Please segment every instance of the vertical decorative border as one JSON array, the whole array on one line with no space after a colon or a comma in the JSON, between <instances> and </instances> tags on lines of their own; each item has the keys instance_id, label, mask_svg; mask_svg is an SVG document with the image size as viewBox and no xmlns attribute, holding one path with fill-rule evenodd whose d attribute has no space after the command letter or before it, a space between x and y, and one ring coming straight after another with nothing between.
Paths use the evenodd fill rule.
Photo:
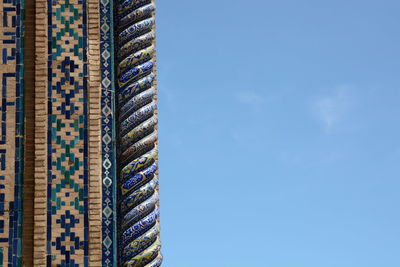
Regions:
<instances>
[{"instance_id":1,"label":"vertical decorative border","mask_svg":"<svg viewBox=\"0 0 400 267\"><path fill-rule=\"evenodd\" d=\"M101 82L102 87L101 100L101 125L102 147L102 239L102 258L103 266L116 266L116 231L116 180L115 157L115 127L114 116L115 112L114 103L114 64L113 60L114 56L113 39L113 0L99 0L100 4L100 36L101 40L100 44Z\"/></svg>"},{"instance_id":2,"label":"vertical decorative border","mask_svg":"<svg viewBox=\"0 0 400 267\"><path fill-rule=\"evenodd\" d=\"M89 167L89 136L88 129L89 125L88 76L88 55L87 0L48 0L48 59L48 96L47 100L48 112L47 122L48 126L48 159L47 166L48 170L47 201L47 254L46 258L47 266L89 266Z\"/></svg>"},{"instance_id":3,"label":"vertical decorative border","mask_svg":"<svg viewBox=\"0 0 400 267\"><path fill-rule=\"evenodd\" d=\"M115 205L114 171L113 118L113 94L112 27L112 3L107 0L80 0L72 5L65 0L36 0L36 45L35 128L36 137L35 144L35 205L34 266L52 266L58 264L69 266L115 266L115 219L114 215ZM81 152L75 151L75 156L79 159L82 172L78 179L77 174L71 175L71 179L81 180L83 186L79 190L79 205L82 209L78 218L75 210L57 212L58 205L70 197L59 195L57 187L63 188L66 182L56 166L60 164L68 169L65 159L65 152L58 144L55 138L68 142L70 136L75 134L69 129L55 129L55 121L64 122L65 112L55 112L67 100L58 95L62 89L56 84L68 79L64 66L71 68L71 76L75 77L75 82L83 78L83 84L78 87L68 86L76 94L83 94L80 99L75 99L70 95L71 102L81 105L78 111L82 118L82 123L79 127L83 138L78 142L85 142ZM72 51L70 42L65 42L73 32L81 40ZM74 58L75 49L82 49L82 59ZM73 73L79 71L83 75L77 80ZM64 13L71 19L62 21ZM72 19L81 21L66 25ZM71 165L71 157L66 156ZM104 178L112 179L110 183ZM109 263L104 265L108 258ZM66 31L62 33L65 26Z\"/></svg>"},{"instance_id":4,"label":"vertical decorative border","mask_svg":"<svg viewBox=\"0 0 400 267\"><path fill-rule=\"evenodd\" d=\"M34 212L34 194L35 152L34 148L35 144L35 136L34 132L35 120L35 38L31 38L35 36L35 1L30 0L25 2L23 16L24 36L28 38L23 38L24 54L24 58L23 62L24 66L24 149L23 195L23 208L22 245L22 258L23 266L33 266L33 258Z\"/></svg>"},{"instance_id":5,"label":"vertical decorative border","mask_svg":"<svg viewBox=\"0 0 400 267\"><path fill-rule=\"evenodd\" d=\"M101 189L102 182L101 175L102 171L101 167L102 163L101 142L101 83L100 60L100 5L98 0L88 0L88 64L88 71L89 93L88 97L89 107L89 182L89 257L90 266L102 266L102 229L101 225L102 217L102 194Z\"/></svg>"},{"instance_id":6,"label":"vertical decorative border","mask_svg":"<svg viewBox=\"0 0 400 267\"><path fill-rule=\"evenodd\" d=\"M48 70L47 65L48 56L47 41L48 34L47 31L48 26L47 13L47 0L36 0L35 19L36 23L35 36L35 113L35 165L34 182L35 186L34 199L34 254L33 256L34 266L46 266L46 255L47 251L46 244L47 220L47 129L47 93Z\"/></svg>"},{"instance_id":7,"label":"vertical decorative border","mask_svg":"<svg viewBox=\"0 0 400 267\"><path fill-rule=\"evenodd\" d=\"M23 135L24 129L23 98L23 31L22 16L24 4L23 0L0 0L0 9L2 20L0 32L0 39L2 44L1 51L1 67L0 72L2 83L0 110L1 117L0 150L0 265L17 266L21 265L22 253L21 254L22 222L22 185L23 163ZM13 109L16 113L11 113Z\"/></svg>"},{"instance_id":8,"label":"vertical decorative border","mask_svg":"<svg viewBox=\"0 0 400 267\"><path fill-rule=\"evenodd\" d=\"M10 225L13 224L13 233L12 242L9 242L10 247L12 247L12 262L13 266L17 266L22 265L22 223L23 201L22 197L23 189L23 167L24 161L23 152L24 154L23 145L24 123L24 112L23 108L24 104L23 99L23 89L24 85L23 72L24 74L23 60L24 56L23 51L23 26L22 17L24 6L24 0L15 0L16 6L16 64L16 98L15 103L16 107L15 120L15 154L14 171L15 169L14 206L13 214L10 218ZM10 251L9 253L9 260L10 258Z\"/></svg>"}]
</instances>

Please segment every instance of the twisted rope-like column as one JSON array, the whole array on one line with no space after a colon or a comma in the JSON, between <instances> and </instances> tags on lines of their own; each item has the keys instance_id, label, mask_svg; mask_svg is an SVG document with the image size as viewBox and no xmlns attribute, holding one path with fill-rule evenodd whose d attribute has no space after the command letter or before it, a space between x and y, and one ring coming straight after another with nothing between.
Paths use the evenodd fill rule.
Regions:
<instances>
[{"instance_id":1,"label":"twisted rope-like column","mask_svg":"<svg viewBox=\"0 0 400 267\"><path fill-rule=\"evenodd\" d=\"M161 246L159 234L159 200L158 185L157 114L157 92L155 84L155 21L154 17L155 7L152 0L122 0L117 4L118 50L117 56L118 92L118 125L119 133L118 142L120 174L119 180L120 184L120 210L119 223L120 227L119 236L120 257L119 261L121 266L137 266L156 267L161 266L162 258L160 250Z\"/></svg>"}]
</instances>

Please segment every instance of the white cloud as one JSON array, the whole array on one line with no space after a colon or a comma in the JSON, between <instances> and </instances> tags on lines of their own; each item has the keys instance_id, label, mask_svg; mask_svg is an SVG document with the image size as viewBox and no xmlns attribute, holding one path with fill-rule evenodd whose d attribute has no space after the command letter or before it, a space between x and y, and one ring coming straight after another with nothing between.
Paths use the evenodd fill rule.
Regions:
<instances>
[{"instance_id":1,"label":"white cloud","mask_svg":"<svg viewBox=\"0 0 400 267\"><path fill-rule=\"evenodd\" d=\"M240 103L247 104L256 105L261 104L265 101L264 97L260 95L253 91L243 91L236 94L235 97Z\"/></svg>"},{"instance_id":2,"label":"white cloud","mask_svg":"<svg viewBox=\"0 0 400 267\"><path fill-rule=\"evenodd\" d=\"M355 99L353 96L354 87L345 85L335 87L332 92L324 96L321 96L316 99L313 105L314 111L319 120L323 125L327 133L331 133L335 128L344 121L354 107L355 103Z\"/></svg>"}]
</instances>

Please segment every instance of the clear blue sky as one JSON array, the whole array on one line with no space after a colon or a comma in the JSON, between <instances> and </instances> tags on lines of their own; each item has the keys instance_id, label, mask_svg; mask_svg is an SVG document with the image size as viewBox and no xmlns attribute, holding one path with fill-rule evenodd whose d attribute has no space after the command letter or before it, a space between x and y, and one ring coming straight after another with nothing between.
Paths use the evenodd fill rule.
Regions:
<instances>
[{"instance_id":1,"label":"clear blue sky","mask_svg":"<svg viewBox=\"0 0 400 267\"><path fill-rule=\"evenodd\" d=\"M163 251L167 267L400 267L400 5L400 1L342 0L323 1L319 0L256 0L252 1L216 0L191 1L185 0L158 1L157 17L160 130L160 160Z\"/></svg>"}]
</instances>

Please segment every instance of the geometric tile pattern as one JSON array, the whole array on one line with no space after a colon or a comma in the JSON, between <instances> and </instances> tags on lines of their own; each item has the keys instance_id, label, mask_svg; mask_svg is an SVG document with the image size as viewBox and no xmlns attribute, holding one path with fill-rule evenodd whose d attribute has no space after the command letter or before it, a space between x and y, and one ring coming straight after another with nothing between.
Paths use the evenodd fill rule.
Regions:
<instances>
[{"instance_id":1,"label":"geometric tile pattern","mask_svg":"<svg viewBox=\"0 0 400 267\"><path fill-rule=\"evenodd\" d=\"M88 242L89 238L88 203L88 99L87 32L87 10L86 1L80 0L48 0L48 17L49 23L48 32L48 153L47 230L47 266L89 266Z\"/></svg>"},{"instance_id":2,"label":"geometric tile pattern","mask_svg":"<svg viewBox=\"0 0 400 267\"><path fill-rule=\"evenodd\" d=\"M35 66L30 68L29 73L35 77L33 102L34 134L34 167L32 196L34 209L32 221L33 239L32 259L35 266L145 266L156 267L161 265L162 261L159 227L158 158L157 119L157 95L155 74L155 36L154 3L150 0L116 0L116 28L113 16L113 0L35 0L35 37ZM23 171L24 104L23 97L24 87L23 26L24 0L0 0L0 82L0 266L21 266ZM118 65L114 77L114 50ZM117 33L114 43L114 28ZM117 163L117 145L119 158Z\"/></svg>"},{"instance_id":3,"label":"geometric tile pattern","mask_svg":"<svg viewBox=\"0 0 400 267\"><path fill-rule=\"evenodd\" d=\"M18 0L0 0L0 40L1 44L0 53L0 77L1 81L0 90L0 115L1 119L0 124L0 266L17 266L21 264L22 205L22 183L23 161L23 127L24 123L23 118L23 68L22 64L23 60L22 47L23 42L22 33L23 29L22 25L21 16L23 5L22 1Z\"/></svg>"},{"instance_id":4,"label":"geometric tile pattern","mask_svg":"<svg viewBox=\"0 0 400 267\"><path fill-rule=\"evenodd\" d=\"M124 266L149 266L156 267L161 266L162 260L159 223L158 161L157 108L156 72L155 68L156 60L154 34L155 16L155 6L152 0L123 0L118 3L117 17L118 39L118 62L117 66L118 100L118 163L120 168L119 179L119 247L120 251L119 258L119 263Z\"/></svg>"},{"instance_id":5,"label":"geometric tile pattern","mask_svg":"<svg viewBox=\"0 0 400 267\"><path fill-rule=\"evenodd\" d=\"M114 67L113 26L113 2L110 0L100 0L100 56L101 78L101 119L102 153L102 262L102 266L116 266L117 259L116 246L116 178L115 149L115 121L114 102L115 104L114 78L113 71Z\"/></svg>"}]
</instances>

